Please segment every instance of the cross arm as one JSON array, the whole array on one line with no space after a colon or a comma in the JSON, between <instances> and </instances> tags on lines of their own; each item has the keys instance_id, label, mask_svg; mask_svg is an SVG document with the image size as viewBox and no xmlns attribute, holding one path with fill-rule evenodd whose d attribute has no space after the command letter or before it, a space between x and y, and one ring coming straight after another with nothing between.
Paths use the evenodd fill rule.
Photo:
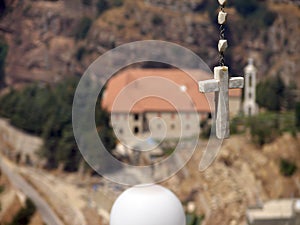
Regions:
<instances>
[{"instance_id":1,"label":"cross arm","mask_svg":"<svg viewBox=\"0 0 300 225\"><path fill-rule=\"evenodd\" d=\"M232 77L231 79L230 77L229 84L229 88L243 88L244 84L244 78L242 77Z\"/></svg>"},{"instance_id":2,"label":"cross arm","mask_svg":"<svg viewBox=\"0 0 300 225\"><path fill-rule=\"evenodd\" d=\"M220 91L219 90L219 81L214 79L210 79L212 80L207 80L198 82L199 87L199 91L203 93L212 92Z\"/></svg>"}]
</instances>

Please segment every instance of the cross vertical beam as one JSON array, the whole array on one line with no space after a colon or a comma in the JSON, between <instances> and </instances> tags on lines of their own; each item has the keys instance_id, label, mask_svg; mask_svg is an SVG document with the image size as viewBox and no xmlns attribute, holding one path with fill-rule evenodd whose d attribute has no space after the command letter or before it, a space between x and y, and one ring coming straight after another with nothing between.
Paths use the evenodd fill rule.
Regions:
<instances>
[{"instance_id":1,"label":"cross vertical beam","mask_svg":"<svg viewBox=\"0 0 300 225\"><path fill-rule=\"evenodd\" d=\"M219 81L219 91L215 94L216 110L217 110L216 115L216 132L218 137L221 138L225 138L229 137L229 101L228 84L229 86L228 79L228 68L224 66L224 67L219 66L214 68L214 73L215 79Z\"/></svg>"},{"instance_id":2,"label":"cross vertical beam","mask_svg":"<svg viewBox=\"0 0 300 225\"><path fill-rule=\"evenodd\" d=\"M228 67L224 66L219 66L214 68L214 79L210 80L202 81L199 82L199 88L200 92L206 93L211 92L215 92L215 102L216 106L215 108L216 130L216 134L217 138L221 139L228 138L230 134L229 111L229 88L243 88L244 82L244 78L240 77L229 78L228 73Z\"/></svg>"}]
</instances>

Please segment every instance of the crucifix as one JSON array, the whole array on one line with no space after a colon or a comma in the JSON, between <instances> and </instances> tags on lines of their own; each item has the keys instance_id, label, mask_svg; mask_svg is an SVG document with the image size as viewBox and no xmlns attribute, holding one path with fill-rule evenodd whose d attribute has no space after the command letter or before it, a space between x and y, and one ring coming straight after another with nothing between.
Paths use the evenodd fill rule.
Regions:
<instances>
[{"instance_id":1,"label":"crucifix","mask_svg":"<svg viewBox=\"0 0 300 225\"><path fill-rule=\"evenodd\" d=\"M220 11L218 15L218 22L220 26L220 39L218 45L218 49L220 56L220 66L214 67L214 79L199 82L199 91L205 93L211 92L215 92L215 110L216 130L216 134L217 138L221 139L228 138L230 133L229 112L229 89L234 88L243 88L244 82L244 77L234 77L230 78L228 74L228 67L224 65L224 52L228 46L227 41L224 36L224 26L226 19L227 13L225 13L224 8L226 0L218 0L220 4Z\"/></svg>"}]
</instances>

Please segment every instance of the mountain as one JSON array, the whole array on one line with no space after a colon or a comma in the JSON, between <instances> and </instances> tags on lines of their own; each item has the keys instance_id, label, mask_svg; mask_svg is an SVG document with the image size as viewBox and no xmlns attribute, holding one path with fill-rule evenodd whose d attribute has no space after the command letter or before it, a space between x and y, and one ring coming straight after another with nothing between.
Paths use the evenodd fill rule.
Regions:
<instances>
[{"instance_id":1,"label":"mountain","mask_svg":"<svg viewBox=\"0 0 300 225\"><path fill-rule=\"evenodd\" d=\"M218 54L216 48L219 36L219 31L215 20L218 8L217 1L212 2L208 0L179 1L171 0L166 1L158 0L48 0L2 0L5 4L0 20L0 34L5 40L9 47L5 68L6 76L6 84L11 85L37 81L53 83L66 77L75 75L80 76L95 59L105 52L119 45L133 41L153 39L169 41L179 44L190 49L200 56L211 68L218 63ZM229 48L225 55L226 64L230 66L232 73L241 75L249 57L253 57L259 71L258 78L263 79L268 76L281 75L285 82L296 82L300 86L299 66L300 54L299 35L300 10L298 1L249 1L235 0L230 2L226 10L229 14L225 35L229 41Z\"/></svg>"}]
</instances>

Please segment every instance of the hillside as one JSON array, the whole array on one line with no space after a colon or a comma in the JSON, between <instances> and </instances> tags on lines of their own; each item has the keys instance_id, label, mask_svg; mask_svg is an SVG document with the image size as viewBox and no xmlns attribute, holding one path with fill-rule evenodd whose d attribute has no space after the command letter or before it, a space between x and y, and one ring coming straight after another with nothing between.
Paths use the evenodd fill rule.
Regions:
<instances>
[{"instance_id":1,"label":"hillside","mask_svg":"<svg viewBox=\"0 0 300 225\"><path fill-rule=\"evenodd\" d=\"M218 29L212 19L216 16L217 5L207 0L181 1L139 0L118 0L111 1L112 6L98 13L99 5L96 0L60 0L56 1L12 0L6 0L6 9L0 20L0 36L4 37L9 47L8 55L6 61L6 81L8 85L27 82L40 81L52 83L69 76L81 75L90 64L99 56L111 48L133 41L151 39L163 40L177 43L194 51L211 67L217 64L218 58L216 47L218 39ZM235 0L228 6L229 19L226 35L230 42L230 50L227 54L227 64L230 65L233 73L241 74L249 56L253 57L259 70L259 78L280 74L287 83L297 81L300 87L300 77L296 76L300 71L298 38L300 34L299 24L300 16L300 10L296 1L268 1L268 5L263 6L264 10L255 12L249 16L241 15L236 9ZM269 11L276 14L264 14Z\"/></svg>"},{"instance_id":2,"label":"hillside","mask_svg":"<svg viewBox=\"0 0 300 225\"><path fill-rule=\"evenodd\" d=\"M21 221L25 222L28 215L28 225L40 225L44 224L41 217L40 213L35 211L33 215L26 214L29 212L23 210L26 209L26 203L25 205L26 196L12 185L7 177L2 173L1 168L0 171L0 224L3 225L20 223L20 220L17 220L17 218L21 218Z\"/></svg>"},{"instance_id":3,"label":"hillside","mask_svg":"<svg viewBox=\"0 0 300 225\"><path fill-rule=\"evenodd\" d=\"M289 134L285 134L274 142L266 145L262 148L258 148L250 142L247 136L231 136L231 138L225 141L219 155L215 161L208 169L203 172L198 172L198 165L202 152L206 145L205 141L201 143L201 147L197 150L186 167L188 170L188 176L183 178L181 172L164 183L180 196L181 200L186 203L191 201L195 203L197 215L205 214L205 224L212 225L241 225L246 223L245 213L247 208L252 206L256 206L271 199L275 199L295 197L299 197L300 191L299 181L300 175L299 170L291 177L285 177L280 172L280 163L281 159L289 159L296 163L299 169L300 156L299 152L300 140L300 136L294 138Z\"/></svg>"},{"instance_id":4,"label":"hillside","mask_svg":"<svg viewBox=\"0 0 300 225\"><path fill-rule=\"evenodd\" d=\"M198 169L199 161L207 144L207 140L201 140L193 156L184 169L162 184L174 191L185 205L189 202L195 202L197 215L205 215L205 224L214 225L245 225L245 214L247 207L256 205L272 199L295 197L300 197L300 147L300 136L293 137L289 134L285 133L275 141L260 148L255 146L247 135L234 135L223 143L220 153L214 163L202 173ZM88 224L93 224L99 219L96 212L109 212L112 203L125 187L106 180L102 177L95 177L83 176L79 173L66 173L54 171L50 172L19 165L23 175L33 184L46 199L50 199L51 204L57 212L61 213L70 221L75 217L73 211L77 211L77 215L83 215ZM283 176L280 171L280 163L281 159L287 159L297 164L298 170L290 177ZM0 201L3 202L7 193L13 189L3 174L0 180L0 186L5 184L5 191L0 196ZM96 191L91 188L94 184L100 185ZM93 200L93 205L91 209L91 196ZM90 222L90 213L94 219ZM70 222L65 224L74 224Z\"/></svg>"}]
</instances>

